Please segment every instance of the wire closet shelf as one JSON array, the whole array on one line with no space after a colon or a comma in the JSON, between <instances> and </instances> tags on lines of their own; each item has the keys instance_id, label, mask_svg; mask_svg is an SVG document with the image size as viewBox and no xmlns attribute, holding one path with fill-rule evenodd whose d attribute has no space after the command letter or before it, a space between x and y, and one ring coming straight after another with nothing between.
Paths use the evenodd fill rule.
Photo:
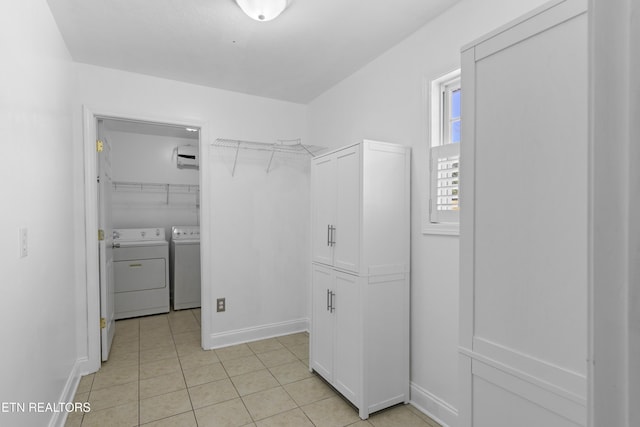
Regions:
<instances>
[{"instance_id":1,"label":"wire closet shelf","mask_svg":"<svg viewBox=\"0 0 640 427\"><path fill-rule=\"evenodd\" d=\"M240 150L249 150L271 152L266 170L269 174L274 157L276 153L292 155L296 155L314 157L326 149L323 147L301 144L301 139L285 140L279 140L274 143L270 143L251 141L227 139L218 138L212 144L213 147L233 149L235 153L231 175L234 176Z\"/></svg>"},{"instance_id":2,"label":"wire closet shelf","mask_svg":"<svg viewBox=\"0 0 640 427\"><path fill-rule=\"evenodd\" d=\"M179 184L161 183L135 182L115 181L111 183L113 192L132 192L155 193L162 193L166 195L166 204L170 204L170 194L193 194L196 198L196 205L198 204L199 190L199 185L195 184Z\"/></svg>"}]
</instances>

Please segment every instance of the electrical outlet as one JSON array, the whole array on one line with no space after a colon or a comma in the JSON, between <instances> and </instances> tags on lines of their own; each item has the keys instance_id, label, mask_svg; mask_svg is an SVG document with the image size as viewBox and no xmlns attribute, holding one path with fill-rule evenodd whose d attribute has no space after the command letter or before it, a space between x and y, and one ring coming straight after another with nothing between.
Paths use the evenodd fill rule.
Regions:
<instances>
[{"instance_id":1,"label":"electrical outlet","mask_svg":"<svg viewBox=\"0 0 640 427\"><path fill-rule=\"evenodd\" d=\"M217 312L225 312L226 308L226 299L224 298L218 298L217 301Z\"/></svg>"},{"instance_id":2,"label":"electrical outlet","mask_svg":"<svg viewBox=\"0 0 640 427\"><path fill-rule=\"evenodd\" d=\"M28 254L28 239L27 228L20 228L20 257L26 257Z\"/></svg>"}]
</instances>

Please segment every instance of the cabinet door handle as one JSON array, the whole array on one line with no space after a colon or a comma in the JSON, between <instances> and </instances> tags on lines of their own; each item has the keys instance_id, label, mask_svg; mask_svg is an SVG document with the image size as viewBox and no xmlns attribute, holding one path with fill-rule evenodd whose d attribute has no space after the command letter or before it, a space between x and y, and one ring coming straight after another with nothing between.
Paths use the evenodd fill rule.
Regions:
<instances>
[{"instance_id":1,"label":"cabinet door handle","mask_svg":"<svg viewBox=\"0 0 640 427\"><path fill-rule=\"evenodd\" d=\"M328 288L327 290L327 311L331 310L330 309L330 292Z\"/></svg>"},{"instance_id":2,"label":"cabinet door handle","mask_svg":"<svg viewBox=\"0 0 640 427\"><path fill-rule=\"evenodd\" d=\"M330 312L333 313L335 309L334 302L335 293L334 292L330 292Z\"/></svg>"},{"instance_id":3,"label":"cabinet door handle","mask_svg":"<svg viewBox=\"0 0 640 427\"><path fill-rule=\"evenodd\" d=\"M327 246L331 246L331 227L328 223L327 228Z\"/></svg>"},{"instance_id":4,"label":"cabinet door handle","mask_svg":"<svg viewBox=\"0 0 640 427\"><path fill-rule=\"evenodd\" d=\"M330 246L335 246L335 239L334 241L335 236L335 232L336 228L332 225L330 225L330 242L329 240Z\"/></svg>"}]
</instances>

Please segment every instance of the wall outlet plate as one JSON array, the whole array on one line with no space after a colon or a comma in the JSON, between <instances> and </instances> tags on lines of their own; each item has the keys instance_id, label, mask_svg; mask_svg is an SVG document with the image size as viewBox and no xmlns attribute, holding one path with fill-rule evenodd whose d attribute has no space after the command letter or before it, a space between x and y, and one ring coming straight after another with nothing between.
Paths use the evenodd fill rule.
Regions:
<instances>
[{"instance_id":1,"label":"wall outlet plate","mask_svg":"<svg viewBox=\"0 0 640 427\"><path fill-rule=\"evenodd\" d=\"M218 312L224 312L226 309L226 298L218 298L216 303L217 311Z\"/></svg>"}]
</instances>

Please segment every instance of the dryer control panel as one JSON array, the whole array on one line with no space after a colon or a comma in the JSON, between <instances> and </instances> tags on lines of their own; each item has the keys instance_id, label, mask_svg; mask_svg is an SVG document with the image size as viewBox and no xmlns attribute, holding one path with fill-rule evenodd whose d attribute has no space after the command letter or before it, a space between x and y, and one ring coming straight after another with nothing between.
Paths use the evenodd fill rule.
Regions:
<instances>
[{"instance_id":1,"label":"dryer control panel","mask_svg":"<svg viewBox=\"0 0 640 427\"><path fill-rule=\"evenodd\" d=\"M199 226L172 226L172 240L200 240L200 230Z\"/></svg>"},{"instance_id":2,"label":"dryer control panel","mask_svg":"<svg viewBox=\"0 0 640 427\"><path fill-rule=\"evenodd\" d=\"M137 242L144 241L165 241L165 228L135 228L133 229L113 229L113 238L114 242L120 242L133 241Z\"/></svg>"}]
</instances>

